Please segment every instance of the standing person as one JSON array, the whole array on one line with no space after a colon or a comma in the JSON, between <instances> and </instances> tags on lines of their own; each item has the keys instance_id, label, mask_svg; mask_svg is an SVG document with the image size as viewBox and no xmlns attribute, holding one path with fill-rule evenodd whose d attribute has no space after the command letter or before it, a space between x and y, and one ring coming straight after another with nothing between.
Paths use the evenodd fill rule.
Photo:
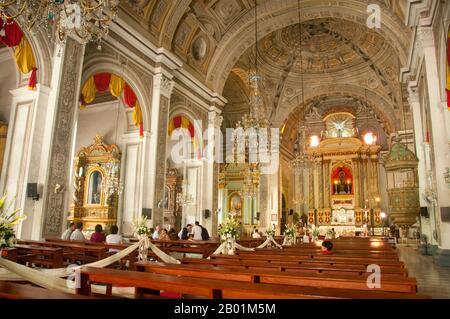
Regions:
<instances>
[{"instance_id":1,"label":"standing person","mask_svg":"<svg viewBox=\"0 0 450 319\"><path fill-rule=\"evenodd\" d=\"M202 240L202 228L197 220L195 223L195 225L192 230L193 240Z\"/></svg>"},{"instance_id":2,"label":"standing person","mask_svg":"<svg viewBox=\"0 0 450 319\"><path fill-rule=\"evenodd\" d=\"M152 239L157 240L158 240L160 236L161 228L159 225L157 225L154 232L153 231Z\"/></svg>"},{"instance_id":3,"label":"standing person","mask_svg":"<svg viewBox=\"0 0 450 319\"><path fill-rule=\"evenodd\" d=\"M65 230L61 237L62 240L70 240L70 237L72 233L75 229L75 223L73 222L71 222L68 229Z\"/></svg>"},{"instance_id":4,"label":"standing person","mask_svg":"<svg viewBox=\"0 0 450 319\"><path fill-rule=\"evenodd\" d=\"M91 242L95 242L100 243L105 242L106 238L106 235L102 232L103 230L101 225L99 224L98 223L95 227L95 233L92 234L90 240Z\"/></svg>"},{"instance_id":5,"label":"standing person","mask_svg":"<svg viewBox=\"0 0 450 319\"><path fill-rule=\"evenodd\" d=\"M76 224L76 228L72 233L70 237L70 240L73 241L85 241L85 238L82 232L83 225L82 222L77 222Z\"/></svg>"},{"instance_id":6,"label":"standing person","mask_svg":"<svg viewBox=\"0 0 450 319\"><path fill-rule=\"evenodd\" d=\"M209 233L208 232L206 228L200 225L201 229L202 227L201 237L202 235L202 240L206 240L205 241L210 239Z\"/></svg>"}]
</instances>

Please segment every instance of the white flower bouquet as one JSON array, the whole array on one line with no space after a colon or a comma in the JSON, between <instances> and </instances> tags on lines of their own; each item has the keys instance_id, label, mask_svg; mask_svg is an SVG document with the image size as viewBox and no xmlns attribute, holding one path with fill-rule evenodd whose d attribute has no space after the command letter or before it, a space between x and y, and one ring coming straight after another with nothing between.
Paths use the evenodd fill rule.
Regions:
<instances>
[{"instance_id":1,"label":"white flower bouquet","mask_svg":"<svg viewBox=\"0 0 450 319\"><path fill-rule=\"evenodd\" d=\"M5 202L7 197L6 193L0 200L0 249L6 248L13 247L16 242L15 234L13 226L19 223L24 220L27 216L20 216L20 209L15 210L9 213L11 205L14 201L11 202L10 206L6 209L4 209Z\"/></svg>"},{"instance_id":2,"label":"white flower bouquet","mask_svg":"<svg viewBox=\"0 0 450 319\"><path fill-rule=\"evenodd\" d=\"M147 225L147 217L142 217L135 219L133 222L135 229L135 234L140 236L145 235L149 236L150 234L150 230Z\"/></svg>"},{"instance_id":3,"label":"white flower bouquet","mask_svg":"<svg viewBox=\"0 0 450 319\"><path fill-rule=\"evenodd\" d=\"M219 235L228 238L236 238L238 235L238 230L240 226L238 221L234 218L230 217L225 219L226 220L222 223L222 227L219 230Z\"/></svg>"},{"instance_id":4,"label":"white flower bouquet","mask_svg":"<svg viewBox=\"0 0 450 319\"><path fill-rule=\"evenodd\" d=\"M265 233L267 235L265 236L272 237L275 235L275 230L271 229L267 229Z\"/></svg>"},{"instance_id":5,"label":"white flower bouquet","mask_svg":"<svg viewBox=\"0 0 450 319\"><path fill-rule=\"evenodd\" d=\"M294 238L296 233L296 229L295 225L291 224L289 225L287 225L284 231L284 236L293 238L293 236Z\"/></svg>"}]
</instances>

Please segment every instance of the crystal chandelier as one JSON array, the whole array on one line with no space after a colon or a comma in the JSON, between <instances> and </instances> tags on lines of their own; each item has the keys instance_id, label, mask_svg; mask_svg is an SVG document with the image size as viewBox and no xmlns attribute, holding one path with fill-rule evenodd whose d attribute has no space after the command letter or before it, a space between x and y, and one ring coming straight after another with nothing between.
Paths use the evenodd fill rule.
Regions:
<instances>
[{"instance_id":1,"label":"crystal chandelier","mask_svg":"<svg viewBox=\"0 0 450 319\"><path fill-rule=\"evenodd\" d=\"M115 194L119 195L120 196L122 194L123 190L123 184L120 180L120 170L119 165L117 161L111 160L105 166L107 173L107 177L104 183L103 187L108 195L111 196Z\"/></svg>"},{"instance_id":2,"label":"crystal chandelier","mask_svg":"<svg viewBox=\"0 0 450 319\"><path fill-rule=\"evenodd\" d=\"M297 142L295 148L296 149L295 158L291 161L289 166L293 169L295 174L301 174L305 170L307 170L313 166L314 162L314 157L307 153L307 145L306 140L307 140L306 136L307 134L306 130L306 126L302 125L303 126L299 126Z\"/></svg>"},{"instance_id":3,"label":"crystal chandelier","mask_svg":"<svg viewBox=\"0 0 450 319\"><path fill-rule=\"evenodd\" d=\"M306 134L307 129L305 125L301 125L299 115L298 131L297 142L295 146L295 158L289 163L291 168L293 168L295 174L299 174L306 170L310 168L314 162L314 157L307 153L307 139ZM303 70L302 40L302 30L300 10L300 3L298 0L298 15L299 35L299 39L298 54L300 58L301 85L302 95L302 105L305 105L304 75Z\"/></svg>"},{"instance_id":4,"label":"crystal chandelier","mask_svg":"<svg viewBox=\"0 0 450 319\"><path fill-rule=\"evenodd\" d=\"M266 112L261 94L261 86L262 78L258 71L258 31L257 2L254 0L255 20L255 54L254 69L249 72L249 85L251 93L249 97L249 114L245 114L240 121L237 122L234 138L234 154L239 153L244 156L245 168L244 170L243 193L244 197L257 198L260 176L260 172L258 160L258 155L260 140L263 135L267 136L267 141L270 146L266 149L270 152L271 132L269 122L266 116ZM243 143L244 149L238 150L241 140L246 141Z\"/></svg>"},{"instance_id":5,"label":"crystal chandelier","mask_svg":"<svg viewBox=\"0 0 450 319\"><path fill-rule=\"evenodd\" d=\"M193 202L193 198L191 194L187 193L188 180L184 179L183 178L182 185L183 192L182 193L178 193L176 199L178 205L185 206L192 203Z\"/></svg>"},{"instance_id":6,"label":"crystal chandelier","mask_svg":"<svg viewBox=\"0 0 450 319\"><path fill-rule=\"evenodd\" d=\"M117 14L119 4L119 0L42 0L38 1L34 0L0 0L0 18L5 21L21 17L23 20L23 24L28 30L34 34L41 30L47 32L49 38L52 38L52 33L56 32L56 37L60 42L64 42L68 36L80 39L82 42L87 43L91 41L98 42L98 48L101 49L101 41L107 37L110 23L114 20Z\"/></svg>"}]
</instances>

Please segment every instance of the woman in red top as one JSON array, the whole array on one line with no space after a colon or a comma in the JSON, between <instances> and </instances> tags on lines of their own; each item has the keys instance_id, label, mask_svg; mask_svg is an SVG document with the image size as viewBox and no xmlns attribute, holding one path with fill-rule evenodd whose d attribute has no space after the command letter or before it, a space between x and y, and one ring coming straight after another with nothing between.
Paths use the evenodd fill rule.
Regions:
<instances>
[{"instance_id":1,"label":"woman in red top","mask_svg":"<svg viewBox=\"0 0 450 319\"><path fill-rule=\"evenodd\" d=\"M105 242L106 238L106 236L102 231L102 226L99 224L98 223L95 227L95 233L92 234L90 240L91 242L95 242L100 243Z\"/></svg>"},{"instance_id":2,"label":"woman in red top","mask_svg":"<svg viewBox=\"0 0 450 319\"><path fill-rule=\"evenodd\" d=\"M321 253L325 255L330 255L332 254L332 250L333 246L332 242L328 240L324 240L326 241L323 241L321 249Z\"/></svg>"}]
</instances>

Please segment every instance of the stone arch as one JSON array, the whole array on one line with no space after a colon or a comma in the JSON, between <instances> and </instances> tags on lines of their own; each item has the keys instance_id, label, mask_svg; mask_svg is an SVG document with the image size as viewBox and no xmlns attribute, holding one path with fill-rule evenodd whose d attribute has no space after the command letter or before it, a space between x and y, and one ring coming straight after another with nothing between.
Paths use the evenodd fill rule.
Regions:
<instances>
[{"instance_id":1,"label":"stone arch","mask_svg":"<svg viewBox=\"0 0 450 319\"><path fill-rule=\"evenodd\" d=\"M97 73L104 72L110 72L122 77L132 88L134 91L140 104L143 118L144 132L150 132L151 110L151 94L149 94L151 87L146 87L147 83L130 67L124 68L117 59L100 55L96 55L95 58L90 59L84 66L81 82L82 85L91 76Z\"/></svg>"},{"instance_id":2,"label":"stone arch","mask_svg":"<svg viewBox=\"0 0 450 319\"><path fill-rule=\"evenodd\" d=\"M211 61L210 68L207 75L207 84L215 91L222 93L223 88L230 71L239 58L248 48L254 44L254 14L253 10L249 10L228 32L224 34L221 42ZM339 2L339 6L330 6L329 1L315 0L307 0L303 2L302 11L302 22L312 20L316 18L330 18L337 17L361 24L365 24L368 16L366 3L353 0L344 0ZM298 23L298 16L296 8L298 1L284 1L284 2L262 5L258 5L258 15L260 22L260 38L274 31L290 25ZM379 32L385 37L396 51L400 59L402 65L406 64L407 59L407 50L408 34L403 24L397 16L388 10L382 2L378 1L382 11L382 27Z\"/></svg>"},{"instance_id":3,"label":"stone arch","mask_svg":"<svg viewBox=\"0 0 450 319\"><path fill-rule=\"evenodd\" d=\"M273 123L274 127L281 127L284 122L289 118L292 113L301 110L301 114L305 114L310 110L314 103L314 102L326 97L337 96L347 96L352 97L366 104L365 100L364 91L358 86L346 84L348 85L330 86L320 86L315 88L314 91L306 91L305 101L305 105L299 105L297 101L301 101L301 95L298 94L291 98L288 103L283 104L282 108L283 112L279 112ZM385 123L386 127L389 132L394 132L398 124L396 120L395 113L393 107L387 110L382 107L391 106L391 103L384 96L373 90L367 89L367 104L374 110L376 115Z\"/></svg>"}]
</instances>

